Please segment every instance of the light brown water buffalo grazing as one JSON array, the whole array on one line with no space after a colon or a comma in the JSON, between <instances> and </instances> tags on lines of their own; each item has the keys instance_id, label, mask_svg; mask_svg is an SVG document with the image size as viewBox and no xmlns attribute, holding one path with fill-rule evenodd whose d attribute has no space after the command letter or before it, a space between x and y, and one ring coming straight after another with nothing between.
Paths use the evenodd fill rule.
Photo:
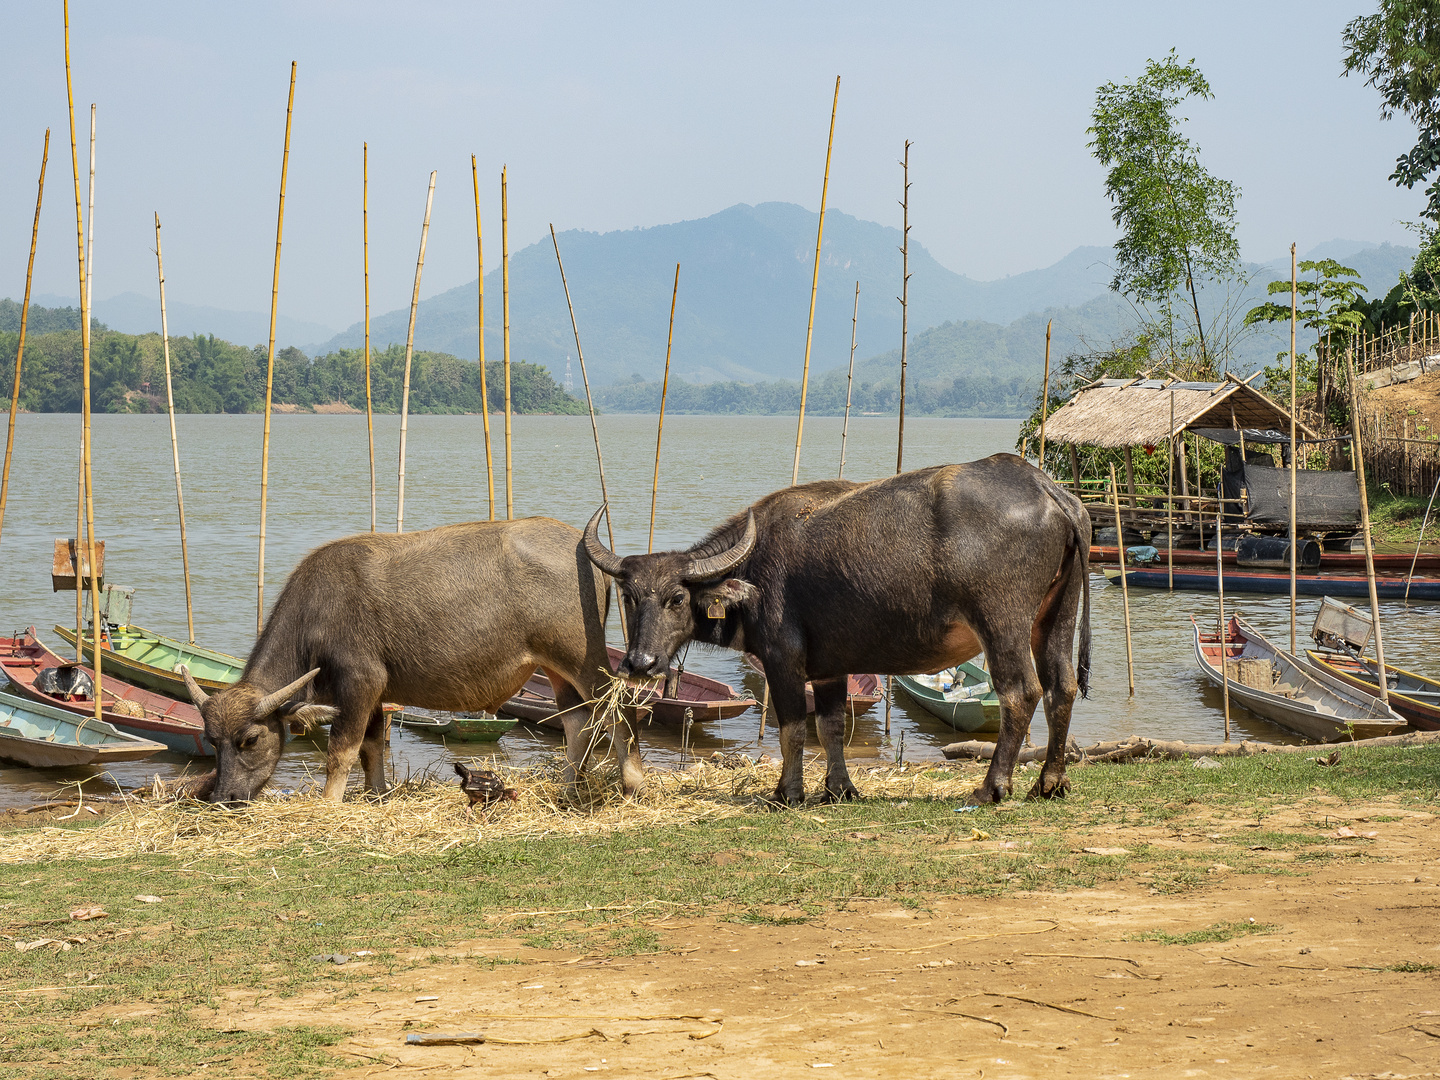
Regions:
<instances>
[{"instance_id":1,"label":"light brown water buffalo grazing","mask_svg":"<svg viewBox=\"0 0 1440 1080\"><path fill-rule=\"evenodd\" d=\"M358 755L369 792L384 792L382 701L447 710L496 710L540 667L552 681L563 716L567 743L567 780L575 780L590 742L581 732L591 718L585 703L609 670L603 630L608 608L608 584L587 558L579 529L545 517L505 522L459 524L405 534L366 533L327 543L306 556L292 572L235 685L208 696L186 673L186 682L216 751L216 774L207 796L214 803L253 799L274 773L293 719L311 724L331 721L324 797L339 802ZM627 796L643 783L638 746L628 723L617 720L610 730Z\"/></svg>"},{"instance_id":2,"label":"light brown water buffalo grazing","mask_svg":"<svg viewBox=\"0 0 1440 1080\"><path fill-rule=\"evenodd\" d=\"M784 766L774 798L789 805L804 801L805 680L813 682L819 736L826 753L825 799L857 797L842 755L847 675L858 672L905 674L936 672L984 652L1004 716L995 754L974 801L995 802L1011 792L1015 758L1042 696L1050 734L1046 762L1030 796L1061 797L1068 788L1064 755L1074 697L1088 690L1090 655L1088 566L1091 520L1079 500L1019 457L1005 453L972 463L932 467L863 484L834 480L800 485L769 495L722 525L689 551L619 557L598 541L599 510L585 529L585 547L598 568L615 578L627 610L630 642L619 673L643 677L664 674L676 649L689 640L751 651L763 661L778 719ZM1071 662L1077 614L1083 596L1077 673Z\"/></svg>"}]
</instances>

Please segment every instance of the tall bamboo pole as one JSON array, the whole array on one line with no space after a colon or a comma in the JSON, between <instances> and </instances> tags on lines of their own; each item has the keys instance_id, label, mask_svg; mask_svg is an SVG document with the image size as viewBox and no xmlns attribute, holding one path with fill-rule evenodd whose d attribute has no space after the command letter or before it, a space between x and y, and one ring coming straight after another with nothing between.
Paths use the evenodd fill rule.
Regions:
<instances>
[{"instance_id":1,"label":"tall bamboo pole","mask_svg":"<svg viewBox=\"0 0 1440 1080\"><path fill-rule=\"evenodd\" d=\"M856 350L858 321L858 308L860 283L857 279L855 293L854 310L852 314L852 339L849 360L849 368L847 378L847 394L842 432L842 444L838 478L843 478L843 471L846 459L846 452L848 432L848 423L850 412L852 396L854 359Z\"/></svg>"},{"instance_id":2,"label":"tall bamboo pole","mask_svg":"<svg viewBox=\"0 0 1440 1080\"><path fill-rule=\"evenodd\" d=\"M1110 466L1110 484L1117 523L1117 539L1119 543L1119 565L1124 619L1129 687L1129 696L1134 697L1134 669L1130 614L1128 602L1128 589L1127 570L1125 558L1125 546L1119 529L1120 511L1119 489L1113 462Z\"/></svg>"},{"instance_id":3,"label":"tall bamboo pole","mask_svg":"<svg viewBox=\"0 0 1440 1080\"><path fill-rule=\"evenodd\" d=\"M99 721L102 709L102 664L100 642L102 618L99 607L99 591L97 571L91 460L90 373L90 300L87 271L88 265L81 205L77 139L74 120L73 93L69 43L68 0L63 5L67 104L71 141L77 233L79 288L82 306L82 457L86 518L86 557L92 605L92 639L94 682L94 716ZM80 536L76 533L77 593L84 585L80 565ZM77 649L82 638L77 633Z\"/></svg>"},{"instance_id":4,"label":"tall bamboo pole","mask_svg":"<svg viewBox=\"0 0 1440 1080\"><path fill-rule=\"evenodd\" d=\"M673 341L674 318L678 293L678 283L680 264L676 264L667 338L667 348L658 421L652 497L647 553L653 551L653 538L658 496L658 479L665 407L668 390L668 379Z\"/></svg>"},{"instance_id":5,"label":"tall bamboo pole","mask_svg":"<svg viewBox=\"0 0 1440 1080\"><path fill-rule=\"evenodd\" d=\"M1415 568L1436 497L1440 492L1440 475L1437 475L1436 483L1429 500L1417 541L1416 549L1406 579L1406 590L1404 598L1408 603L1408 595ZM0 517L3 517L3 499L0 499Z\"/></svg>"},{"instance_id":6,"label":"tall bamboo pole","mask_svg":"<svg viewBox=\"0 0 1440 1080\"><path fill-rule=\"evenodd\" d=\"M278 304L278 282L283 232L284 209L293 108L294 91L298 64L292 61L287 109L277 221L276 243L272 283L265 403L263 428L258 569L257 574L257 607L256 630L257 636L263 628L264 604L264 567L268 489L268 458L271 424L276 327Z\"/></svg>"},{"instance_id":7,"label":"tall bamboo pole","mask_svg":"<svg viewBox=\"0 0 1440 1080\"><path fill-rule=\"evenodd\" d=\"M1217 554L1218 632L1224 722L1224 741L1228 742L1230 738L1230 714L1227 663L1229 634L1225 614L1223 576L1223 533L1221 524L1223 511L1223 480L1217 480L1217 527L1216 532Z\"/></svg>"},{"instance_id":8,"label":"tall bamboo pole","mask_svg":"<svg viewBox=\"0 0 1440 1080\"><path fill-rule=\"evenodd\" d=\"M96 106L92 102L90 118L89 165L87 207L85 219L85 251L86 271L85 294L81 302L82 311L93 310L93 305L90 301L93 293L93 226L95 183L96 117ZM82 444L78 451L77 470L77 504L76 549L78 555L81 538L85 533L87 481L83 433ZM84 626L83 605L83 592L77 579L75 614L76 620L77 662L83 659L79 651Z\"/></svg>"},{"instance_id":9,"label":"tall bamboo pole","mask_svg":"<svg viewBox=\"0 0 1440 1080\"><path fill-rule=\"evenodd\" d=\"M403 533L405 480L408 416L408 402L413 352L413 341L418 308L418 296L420 288L437 171L433 170L430 176L413 288L407 335L403 381L397 488L397 514L396 533Z\"/></svg>"},{"instance_id":10,"label":"tall bamboo pole","mask_svg":"<svg viewBox=\"0 0 1440 1080\"><path fill-rule=\"evenodd\" d=\"M899 417L897 443L897 474L903 470L903 453L908 333L908 235L910 228L908 221L908 153L911 143L907 138L904 145L904 156L901 163L903 172L902 204L902 293L899 299L902 309L902 338L900 354L899 404Z\"/></svg>"},{"instance_id":11,"label":"tall bamboo pole","mask_svg":"<svg viewBox=\"0 0 1440 1080\"><path fill-rule=\"evenodd\" d=\"M1351 350L1347 349L1346 363L1352 404L1352 431L1353 461L1358 484L1363 536L1366 559L1366 568L1378 671L1378 684L1380 699L1388 706L1389 700L1374 563L1374 557L1367 489L1359 424L1353 422L1359 415L1359 392L1351 356Z\"/></svg>"},{"instance_id":12,"label":"tall bamboo pole","mask_svg":"<svg viewBox=\"0 0 1440 1080\"><path fill-rule=\"evenodd\" d=\"M168 412L172 447L173 467L176 487L186 604L188 639L191 645L195 644L192 597L185 516L173 397L172 376L168 340L168 322L165 298L165 282L161 244L161 223L156 211L155 216L157 268L162 324L162 344L164 360Z\"/></svg>"},{"instance_id":13,"label":"tall bamboo pole","mask_svg":"<svg viewBox=\"0 0 1440 1080\"><path fill-rule=\"evenodd\" d=\"M1167 444L1168 467L1167 472L1167 564L1168 588L1172 593L1174 589L1173 576L1173 555L1175 538L1174 531L1174 480L1175 464L1174 441L1174 422L1175 398L1173 388L1170 393L1170 410L1169 433Z\"/></svg>"},{"instance_id":14,"label":"tall bamboo pole","mask_svg":"<svg viewBox=\"0 0 1440 1080\"><path fill-rule=\"evenodd\" d=\"M502 307L503 341L505 471L506 497L506 520L513 520L513 468L510 333L508 234L508 196L507 169L502 166L501 188L502 240Z\"/></svg>"},{"instance_id":15,"label":"tall bamboo pole","mask_svg":"<svg viewBox=\"0 0 1440 1080\"><path fill-rule=\"evenodd\" d=\"M813 335L814 315L820 266L820 259L828 186L835 120L838 109L839 75L836 80L829 133L817 232L817 237L804 359L795 453L792 471L792 486L798 483L798 471L808 389L808 373Z\"/></svg>"},{"instance_id":16,"label":"tall bamboo pole","mask_svg":"<svg viewBox=\"0 0 1440 1080\"><path fill-rule=\"evenodd\" d=\"M1296 272L1296 244L1292 243L1290 251L1292 264L1291 314L1290 337L1290 399L1289 403L1290 423L1290 491L1289 495L1290 653L1296 656L1297 642L1296 612L1297 602L1297 485L1298 455L1296 413L1297 409L1296 332L1298 287Z\"/></svg>"},{"instance_id":17,"label":"tall bamboo pole","mask_svg":"<svg viewBox=\"0 0 1440 1080\"><path fill-rule=\"evenodd\" d=\"M366 409L370 482L370 529L372 533L377 531L377 493L374 444L370 333L370 299L368 265L368 142L362 145L362 231L364 298L364 348Z\"/></svg>"},{"instance_id":18,"label":"tall bamboo pole","mask_svg":"<svg viewBox=\"0 0 1440 1080\"><path fill-rule=\"evenodd\" d=\"M0 475L0 533L3 533L4 514L8 495L8 485L18 411L21 373L27 326L35 254L38 237L38 227L43 199L43 192L46 169L48 164L48 149L50 130L46 128L38 186L36 211L32 228L32 240L27 268L26 282L17 347L3 471Z\"/></svg>"},{"instance_id":19,"label":"tall bamboo pole","mask_svg":"<svg viewBox=\"0 0 1440 1080\"><path fill-rule=\"evenodd\" d=\"M1043 471L1045 467L1045 425L1048 412L1048 390L1050 366L1052 319L1047 324L1045 347L1044 374L1042 389L1042 406L1039 431L1038 467ZM1173 391L1172 393L1172 410L1173 408Z\"/></svg>"},{"instance_id":20,"label":"tall bamboo pole","mask_svg":"<svg viewBox=\"0 0 1440 1080\"><path fill-rule=\"evenodd\" d=\"M472 153L472 179L474 190L476 225L478 280L478 362L483 405L482 410L482 421L485 451L488 499L488 520L495 521L495 488L490 429L490 415L485 354L484 319L484 269L477 156ZM582 356L582 378L585 372ZM586 385L588 399L588 381Z\"/></svg>"}]
</instances>

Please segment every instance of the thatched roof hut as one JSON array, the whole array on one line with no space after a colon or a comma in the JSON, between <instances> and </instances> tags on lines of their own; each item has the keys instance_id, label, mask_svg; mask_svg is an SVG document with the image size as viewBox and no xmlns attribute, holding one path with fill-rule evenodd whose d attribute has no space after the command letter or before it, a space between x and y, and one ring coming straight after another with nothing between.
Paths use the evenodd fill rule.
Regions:
<instances>
[{"instance_id":1,"label":"thatched roof hut","mask_svg":"<svg viewBox=\"0 0 1440 1080\"><path fill-rule=\"evenodd\" d=\"M1173 398L1175 435L1193 428L1271 429L1288 434L1291 415L1283 407L1246 383L1230 377L1220 384L1151 379L1104 379L1079 390L1071 400L1046 418L1046 440L1054 443L1115 449L1161 445L1171 434L1171 403ZM1316 433L1297 420L1297 436L1315 439Z\"/></svg>"}]
</instances>

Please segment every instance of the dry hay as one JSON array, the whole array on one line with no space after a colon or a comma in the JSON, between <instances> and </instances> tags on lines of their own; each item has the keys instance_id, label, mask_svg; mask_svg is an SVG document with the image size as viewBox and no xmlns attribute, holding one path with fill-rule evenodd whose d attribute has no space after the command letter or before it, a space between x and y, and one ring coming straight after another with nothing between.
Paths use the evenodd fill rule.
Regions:
<instances>
[{"instance_id":1,"label":"dry hay","mask_svg":"<svg viewBox=\"0 0 1440 1080\"><path fill-rule=\"evenodd\" d=\"M650 770L644 791L633 800L622 797L614 767L592 768L571 794L566 791L555 763L518 769L483 761L520 795L470 817L460 786L427 775L400 785L380 800L354 792L339 804L324 801L314 790L292 795L266 794L244 807L230 808L195 802L129 799L94 827L80 829L51 827L12 833L0 840L0 863L25 863L67 859L111 860L146 853L180 855L188 858L245 857L289 848L303 855L361 853L389 857L406 854L437 854L457 847L490 841L565 836L582 837L657 826L675 826L765 812L778 779L779 764L766 762L734 768L699 763L678 771ZM964 799L974 787L975 767L912 766L857 769L854 777L864 797ZM819 791L823 783L823 766L814 760L806 770L806 790Z\"/></svg>"}]
</instances>

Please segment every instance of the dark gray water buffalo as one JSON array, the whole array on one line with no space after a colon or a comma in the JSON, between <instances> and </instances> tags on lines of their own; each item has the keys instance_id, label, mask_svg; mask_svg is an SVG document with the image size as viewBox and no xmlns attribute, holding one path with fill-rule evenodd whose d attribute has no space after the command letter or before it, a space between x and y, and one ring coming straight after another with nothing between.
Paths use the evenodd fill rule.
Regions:
<instances>
[{"instance_id":1,"label":"dark gray water buffalo","mask_svg":"<svg viewBox=\"0 0 1440 1080\"><path fill-rule=\"evenodd\" d=\"M291 574L236 684L209 696L186 673L186 682L217 753L216 773L206 797L217 803L252 799L273 775L292 719L311 724L331 720L324 796L339 801L358 754L369 791L384 791L381 701L452 710L497 709L540 667L549 675L562 711L567 741L567 779L572 780L584 762L588 741L581 732L591 716L583 705L609 670L604 634L609 585L587 559L579 530L553 519L531 518L507 522L461 524L405 534L360 534L329 543L308 554ZM630 725L618 721L610 730L627 795L640 789L643 767Z\"/></svg>"},{"instance_id":2,"label":"dark gray water buffalo","mask_svg":"<svg viewBox=\"0 0 1440 1080\"><path fill-rule=\"evenodd\" d=\"M778 719L784 766L775 799L792 805L804 800L802 762L805 737L805 681L813 681L818 731L827 756L826 798L856 797L843 757L843 720L848 674L859 672L902 674L935 672L985 652L1004 716L996 750L975 801L996 802L1010 792L1015 758L1042 694L1050 734L1046 762L1031 796L1056 797L1068 790L1064 754L1075 693L1088 691L1090 641L1088 588L1089 516L1078 499L1018 457L1004 453L981 461L925 469L871 482L824 481L797 486L767 496L686 551L619 557L598 541L599 510L585 530L585 547L598 568L615 578L627 608L630 643L620 674L644 677L664 674L676 649L689 640L756 652L764 663ZM1084 597L1077 673L1071 662L1078 606Z\"/></svg>"}]
</instances>

